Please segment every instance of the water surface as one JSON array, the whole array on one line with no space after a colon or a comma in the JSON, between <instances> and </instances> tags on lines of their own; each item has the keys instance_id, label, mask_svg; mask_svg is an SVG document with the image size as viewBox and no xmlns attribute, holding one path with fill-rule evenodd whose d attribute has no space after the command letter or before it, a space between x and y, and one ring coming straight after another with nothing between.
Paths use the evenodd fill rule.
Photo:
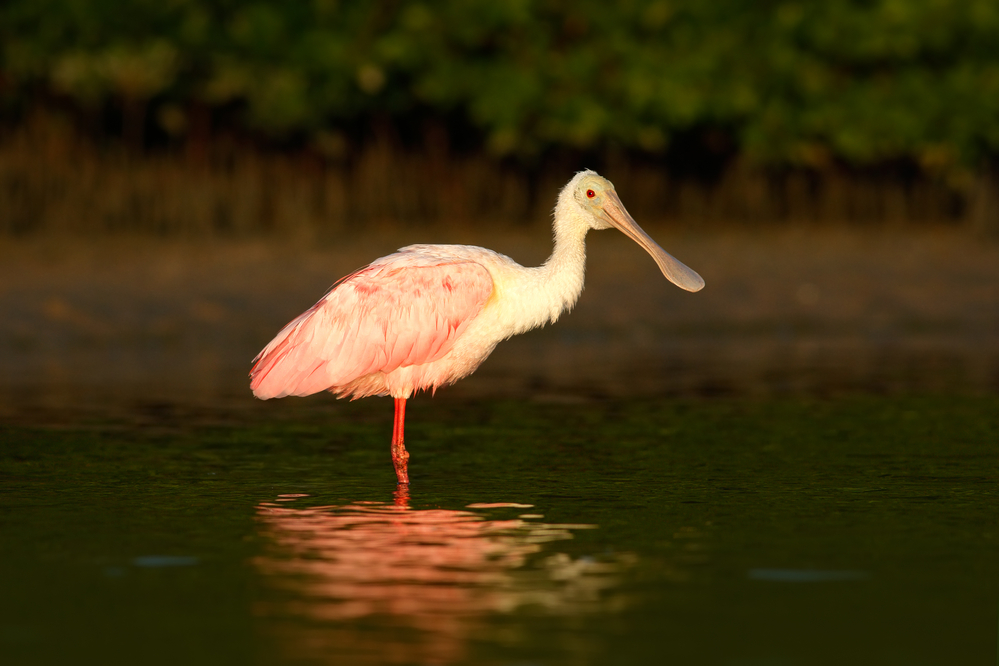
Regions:
<instances>
[{"instance_id":1,"label":"water surface","mask_svg":"<svg viewBox=\"0 0 999 666\"><path fill-rule=\"evenodd\" d=\"M928 396L847 398L823 401L598 401L575 403L415 401L410 412L411 489L398 493L388 453L391 403L374 400L351 404L301 400L309 409L262 408L254 413L195 414L167 406L139 417L9 425L0 430L0 662L7 664L647 664L973 664L995 660L999 569L998 557L999 397Z\"/></svg>"}]
</instances>

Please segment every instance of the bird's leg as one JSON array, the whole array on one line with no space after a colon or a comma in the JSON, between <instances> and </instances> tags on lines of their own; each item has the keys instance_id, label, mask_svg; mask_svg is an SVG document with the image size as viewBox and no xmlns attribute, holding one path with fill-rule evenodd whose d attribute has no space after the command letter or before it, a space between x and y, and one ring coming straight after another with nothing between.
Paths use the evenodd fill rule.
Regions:
<instances>
[{"instance_id":1,"label":"bird's leg","mask_svg":"<svg viewBox=\"0 0 999 666\"><path fill-rule=\"evenodd\" d=\"M394 499L394 506L400 510L408 510L410 497L409 494L409 489L408 485L400 484L393 493Z\"/></svg>"},{"instance_id":2,"label":"bird's leg","mask_svg":"<svg viewBox=\"0 0 999 666\"><path fill-rule=\"evenodd\" d=\"M408 464L409 454L406 450L404 444L404 429L406 398L395 398L395 414L393 436L391 451L393 462L397 476L399 485L409 485L408 472Z\"/></svg>"}]
</instances>

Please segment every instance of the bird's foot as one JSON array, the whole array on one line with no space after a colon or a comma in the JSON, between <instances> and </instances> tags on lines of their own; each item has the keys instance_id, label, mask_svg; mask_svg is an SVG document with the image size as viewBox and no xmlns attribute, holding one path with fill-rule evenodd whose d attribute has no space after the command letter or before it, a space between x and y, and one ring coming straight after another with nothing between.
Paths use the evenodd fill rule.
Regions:
<instances>
[{"instance_id":1,"label":"bird's foot","mask_svg":"<svg viewBox=\"0 0 999 666\"><path fill-rule=\"evenodd\" d=\"M408 473L408 464L409 454L404 447L392 450L392 457L399 484L408 486L409 482Z\"/></svg>"},{"instance_id":2,"label":"bird's foot","mask_svg":"<svg viewBox=\"0 0 999 666\"><path fill-rule=\"evenodd\" d=\"M393 493L395 506L401 509L409 509L409 489L408 484L399 484L397 488Z\"/></svg>"}]
</instances>

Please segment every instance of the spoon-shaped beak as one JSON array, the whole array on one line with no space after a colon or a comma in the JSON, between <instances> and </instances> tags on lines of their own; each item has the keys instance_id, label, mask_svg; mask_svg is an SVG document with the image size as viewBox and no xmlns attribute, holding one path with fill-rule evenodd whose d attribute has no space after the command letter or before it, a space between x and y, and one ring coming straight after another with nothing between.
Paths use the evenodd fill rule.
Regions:
<instances>
[{"instance_id":1,"label":"spoon-shaped beak","mask_svg":"<svg viewBox=\"0 0 999 666\"><path fill-rule=\"evenodd\" d=\"M705 284L701 276L665 251L639 226L627 211L617 194L612 189L604 193L606 198L602 208L608 220L612 225L641 246L651 255L658 265L665 277L677 286L688 291L695 292L703 288Z\"/></svg>"}]
</instances>

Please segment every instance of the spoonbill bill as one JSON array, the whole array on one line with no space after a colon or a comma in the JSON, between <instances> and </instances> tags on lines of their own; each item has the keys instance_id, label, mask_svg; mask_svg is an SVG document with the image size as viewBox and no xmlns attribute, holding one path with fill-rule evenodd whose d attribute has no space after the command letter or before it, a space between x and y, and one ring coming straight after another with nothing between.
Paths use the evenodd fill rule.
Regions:
<instances>
[{"instance_id":1,"label":"spoonbill bill","mask_svg":"<svg viewBox=\"0 0 999 666\"><path fill-rule=\"evenodd\" d=\"M555 321L576 303L584 284L586 232L615 227L651 254L668 281L692 293L704 288L702 277L662 249L630 216L610 181L589 170L576 174L560 192L554 212L554 250L541 267L525 267L492 250L464 245L409 245L341 279L316 304L285 326L257 356L250 374L253 394L260 399L303 396L327 390L339 397L393 396L396 405L391 453L399 484L408 485L408 454L403 443L406 401L418 390L435 390L473 373L502 340Z\"/></svg>"}]
</instances>

